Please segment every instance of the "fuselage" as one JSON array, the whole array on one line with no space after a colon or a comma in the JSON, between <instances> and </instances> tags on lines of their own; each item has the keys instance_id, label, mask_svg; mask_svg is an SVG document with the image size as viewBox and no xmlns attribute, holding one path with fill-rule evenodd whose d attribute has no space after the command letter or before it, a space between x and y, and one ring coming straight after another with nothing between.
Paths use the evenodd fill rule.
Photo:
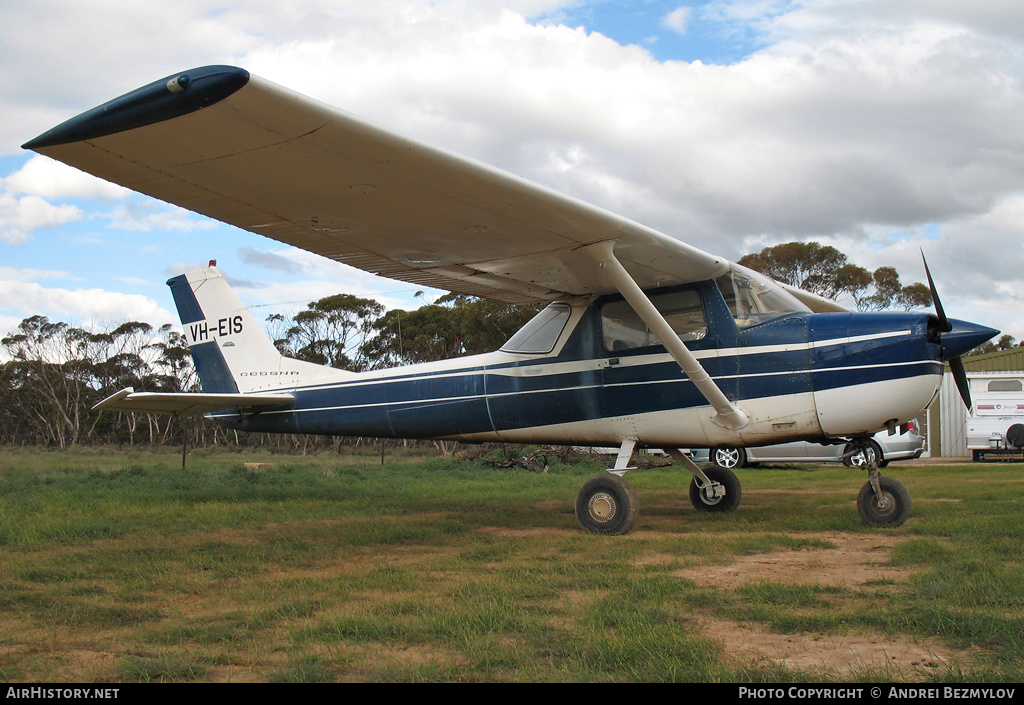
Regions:
<instances>
[{"instance_id":1,"label":"fuselage","mask_svg":"<svg viewBox=\"0 0 1024 705\"><path fill-rule=\"evenodd\" d=\"M650 293L668 302L666 316L718 386L751 416L745 428L731 431L714 423L708 403L659 343L633 322L619 295L552 305L534 333L514 337L502 351L306 383L300 373L287 388L295 402L288 408L241 414L236 409L209 415L220 424L243 430L405 438L430 438L613 446L628 437L654 447L698 447L722 444L750 446L802 439L815 440L866 435L913 418L929 405L940 386L943 369L942 354L925 313L817 313L794 311L778 315L745 317L729 306L715 281Z\"/></svg>"}]
</instances>

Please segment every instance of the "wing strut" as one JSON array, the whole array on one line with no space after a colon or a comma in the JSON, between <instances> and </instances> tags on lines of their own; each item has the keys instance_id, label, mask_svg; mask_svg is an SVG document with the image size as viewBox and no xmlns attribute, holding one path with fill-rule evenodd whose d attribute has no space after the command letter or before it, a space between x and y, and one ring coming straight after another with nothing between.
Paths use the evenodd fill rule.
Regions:
<instances>
[{"instance_id":1,"label":"wing strut","mask_svg":"<svg viewBox=\"0 0 1024 705\"><path fill-rule=\"evenodd\" d=\"M612 283L653 333L657 336L671 356L679 365L682 370L716 411L711 420L723 428L737 430L745 427L749 422L748 414L732 403L710 377L693 354L688 350L659 311L614 255L614 247L617 241L612 240L592 244L576 250L591 257L604 272Z\"/></svg>"}]
</instances>

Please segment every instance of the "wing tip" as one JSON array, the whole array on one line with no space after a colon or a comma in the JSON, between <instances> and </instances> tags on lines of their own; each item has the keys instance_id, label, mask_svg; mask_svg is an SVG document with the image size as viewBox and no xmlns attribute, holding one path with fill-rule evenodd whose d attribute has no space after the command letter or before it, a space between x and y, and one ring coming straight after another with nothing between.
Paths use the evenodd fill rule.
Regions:
<instances>
[{"instance_id":1,"label":"wing tip","mask_svg":"<svg viewBox=\"0 0 1024 705\"><path fill-rule=\"evenodd\" d=\"M171 75L116 98L66 121L22 145L22 148L38 152L47 148L101 137L159 122L190 113L221 101L245 86L250 80L249 72L236 66L210 65Z\"/></svg>"}]
</instances>

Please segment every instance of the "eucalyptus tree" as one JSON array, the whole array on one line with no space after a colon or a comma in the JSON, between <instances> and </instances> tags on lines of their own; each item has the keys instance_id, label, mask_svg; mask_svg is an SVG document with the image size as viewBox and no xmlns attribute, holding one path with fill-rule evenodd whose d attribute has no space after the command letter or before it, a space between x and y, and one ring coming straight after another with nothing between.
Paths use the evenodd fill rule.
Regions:
<instances>
[{"instance_id":1,"label":"eucalyptus tree","mask_svg":"<svg viewBox=\"0 0 1024 705\"><path fill-rule=\"evenodd\" d=\"M911 310L930 306L932 298L928 286L919 282L904 286L895 268L890 266L879 267L873 272L849 262L848 256L833 247L814 242L790 242L765 248L757 253L745 255L738 263L767 275L776 280L836 301L845 295L853 299L856 309L863 311L900 309Z\"/></svg>"},{"instance_id":2,"label":"eucalyptus tree","mask_svg":"<svg viewBox=\"0 0 1024 705\"><path fill-rule=\"evenodd\" d=\"M370 365L363 353L363 344L374 329L375 322L385 312L385 307L377 301L348 294L336 294L309 303L306 309L294 315L288 323L280 313L268 318L271 327L279 330L284 327L283 335L271 333L278 348L286 355L318 364L354 371L365 369Z\"/></svg>"}]
</instances>

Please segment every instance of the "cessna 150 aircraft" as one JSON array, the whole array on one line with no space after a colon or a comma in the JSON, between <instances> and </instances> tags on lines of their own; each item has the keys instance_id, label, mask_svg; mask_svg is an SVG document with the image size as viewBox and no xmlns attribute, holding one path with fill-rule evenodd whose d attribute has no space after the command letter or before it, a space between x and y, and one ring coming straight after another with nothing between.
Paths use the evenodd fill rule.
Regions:
<instances>
[{"instance_id":1,"label":"cessna 150 aircraft","mask_svg":"<svg viewBox=\"0 0 1024 705\"><path fill-rule=\"evenodd\" d=\"M213 266L176 277L169 282L200 377L202 394L154 394L125 389L100 403L102 410L205 414L224 426L251 431L618 446L615 466L584 484L576 500L580 525L595 533L626 533L638 517L637 495L622 477L637 447L663 448L691 471L690 500L696 508L709 511L735 510L741 499L741 485L731 470L696 466L679 448L759 446L800 439L861 444L882 428L894 429L917 416L936 396L946 362L965 383L960 356L998 331L946 318L936 296L936 313L854 313L830 301L783 285L634 222L484 165L426 146L229 66L208 66L167 77L75 117L24 146L127 187L233 225L374 273L413 283L508 302L550 302L498 352L357 374L282 357ZM857 500L861 516L875 525L900 525L910 513L910 497L902 483L880 475L869 457L869 477Z\"/></svg>"}]
</instances>

